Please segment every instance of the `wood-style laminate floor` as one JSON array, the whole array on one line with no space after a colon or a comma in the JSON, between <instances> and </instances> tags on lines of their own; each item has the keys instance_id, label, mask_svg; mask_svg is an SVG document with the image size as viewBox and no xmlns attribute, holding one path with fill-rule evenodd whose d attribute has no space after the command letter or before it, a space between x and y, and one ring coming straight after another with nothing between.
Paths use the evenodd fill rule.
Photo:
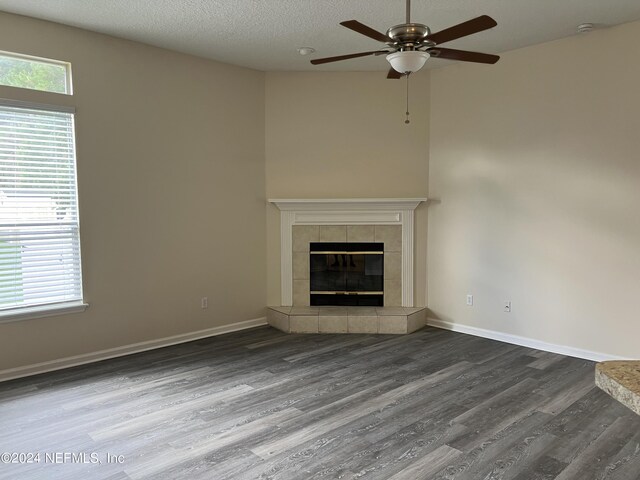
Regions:
<instances>
[{"instance_id":1,"label":"wood-style laminate floor","mask_svg":"<svg viewBox=\"0 0 640 480\"><path fill-rule=\"evenodd\" d=\"M346 335L286 335L267 327L230 334L80 367L0 384L0 452L40 453L39 463L22 464L0 463L0 479L191 479L317 479L334 478L397 479L640 480L640 418L594 386L594 363L429 327L408 336Z\"/></svg>"}]
</instances>

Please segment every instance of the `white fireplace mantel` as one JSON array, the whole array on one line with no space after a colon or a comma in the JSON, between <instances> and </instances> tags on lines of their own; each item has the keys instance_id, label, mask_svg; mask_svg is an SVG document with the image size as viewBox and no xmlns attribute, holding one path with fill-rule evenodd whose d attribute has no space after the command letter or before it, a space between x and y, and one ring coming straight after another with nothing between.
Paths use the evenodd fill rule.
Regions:
<instances>
[{"instance_id":1,"label":"white fireplace mantel","mask_svg":"<svg viewBox=\"0 0 640 480\"><path fill-rule=\"evenodd\" d=\"M333 211L364 210L404 210L408 209L413 210L422 202L427 201L427 198L354 198L352 199L269 199L268 201L274 204L282 211L308 211L329 210Z\"/></svg>"},{"instance_id":2,"label":"white fireplace mantel","mask_svg":"<svg viewBox=\"0 0 640 480\"><path fill-rule=\"evenodd\" d=\"M281 300L283 306L290 306L293 302L293 266L292 229L293 225L402 225L402 306L413 307L413 300L414 234L413 229L415 208L422 202L426 202L427 198L362 198L358 199L268 199L281 210Z\"/></svg>"}]
</instances>

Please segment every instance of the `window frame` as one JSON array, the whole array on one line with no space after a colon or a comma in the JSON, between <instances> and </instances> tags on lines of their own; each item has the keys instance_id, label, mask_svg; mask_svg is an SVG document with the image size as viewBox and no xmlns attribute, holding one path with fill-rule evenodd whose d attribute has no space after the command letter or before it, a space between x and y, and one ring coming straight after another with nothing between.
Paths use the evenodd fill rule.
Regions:
<instances>
[{"instance_id":1,"label":"window frame","mask_svg":"<svg viewBox=\"0 0 640 480\"><path fill-rule=\"evenodd\" d=\"M0 50L0 56L18 59L48 65L63 66L66 72L65 79L65 92L56 92L48 90L42 90L26 87L0 84L0 86L10 88L18 88L31 91L44 92L49 94L73 96L72 67L70 62L63 61L41 57L11 52Z\"/></svg>"},{"instance_id":2,"label":"window frame","mask_svg":"<svg viewBox=\"0 0 640 480\"><path fill-rule=\"evenodd\" d=\"M0 324L38 318L81 312L85 311L90 306L84 299L84 278L82 274L82 262L81 235L79 208L77 169L76 120L76 107L61 105L29 102L4 98L0 98L0 105L15 108L21 108L27 110L36 110L72 114L72 135L74 151L75 173L74 183L78 205L78 217L77 221L78 239L78 251L80 266L80 299L71 301L46 303L47 304L10 308L0 312Z\"/></svg>"}]
</instances>

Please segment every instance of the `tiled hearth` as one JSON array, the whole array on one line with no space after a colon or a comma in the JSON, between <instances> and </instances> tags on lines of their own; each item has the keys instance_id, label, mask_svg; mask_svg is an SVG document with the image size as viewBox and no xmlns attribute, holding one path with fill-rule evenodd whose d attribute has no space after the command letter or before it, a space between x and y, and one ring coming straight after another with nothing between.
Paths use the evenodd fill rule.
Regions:
<instances>
[{"instance_id":1,"label":"tiled hearth","mask_svg":"<svg viewBox=\"0 0 640 480\"><path fill-rule=\"evenodd\" d=\"M426 309L409 307L286 307L276 306L267 308L267 322L272 326L287 333L357 333L380 334L407 334L426 326Z\"/></svg>"}]
</instances>

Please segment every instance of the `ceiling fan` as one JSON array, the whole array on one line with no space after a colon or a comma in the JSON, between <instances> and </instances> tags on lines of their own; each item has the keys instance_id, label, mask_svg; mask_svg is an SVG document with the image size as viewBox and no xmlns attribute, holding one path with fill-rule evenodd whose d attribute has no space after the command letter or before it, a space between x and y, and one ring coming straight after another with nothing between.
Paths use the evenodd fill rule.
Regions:
<instances>
[{"instance_id":1,"label":"ceiling fan","mask_svg":"<svg viewBox=\"0 0 640 480\"><path fill-rule=\"evenodd\" d=\"M418 23L411 23L410 16L411 0L406 0L406 23L393 26L384 34L355 20L343 21L340 25L387 45L378 50L317 59L311 60L311 64L316 65L372 55L385 55L391 66L386 78L397 79L421 69L429 57L433 57L461 61L490 64L494 64L501 58L496 55L445 48L438 46L444 43L489 29L498 24L494 19L486 15L481 16L432 34L428 26Z\"/></svg>"}]
</instances>

